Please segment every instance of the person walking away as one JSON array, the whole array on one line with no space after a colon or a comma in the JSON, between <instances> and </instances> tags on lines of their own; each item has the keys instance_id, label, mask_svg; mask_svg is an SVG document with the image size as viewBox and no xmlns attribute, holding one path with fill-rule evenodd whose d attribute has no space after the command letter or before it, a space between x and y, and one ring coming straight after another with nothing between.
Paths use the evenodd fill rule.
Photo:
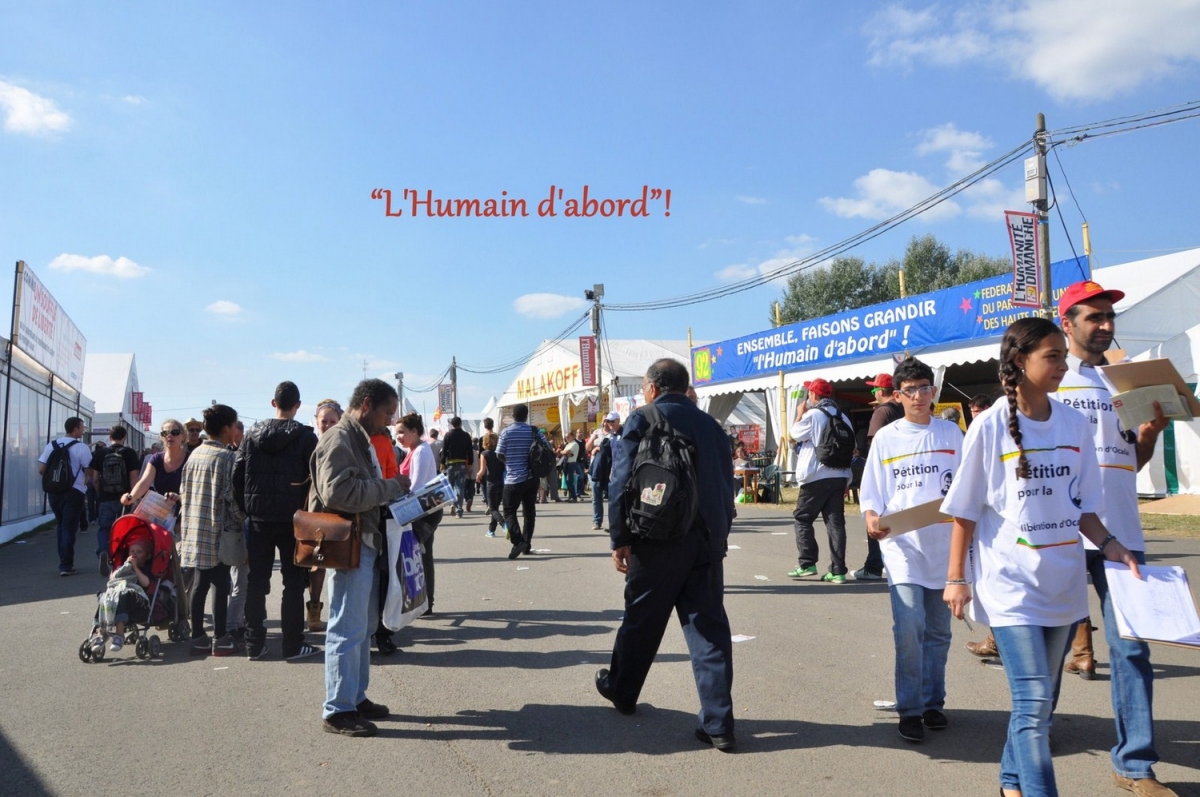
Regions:
<instances>
[{"instance_id":1,"label":"person walking away","mask_svg":"<svg viewBox=\"0 0 1200 797\"><path fill-rule=\"evenodd\" d=\"M972 618L992 626L1012 695L1012 711L998 778L1003 794L1043 797L1058 795L1049 742L1052 714L1063 662L1076 623L1088 614L1084 549L1078 534L1091 539L1109 560L1127 564L1139 578L1137 559L1103 525L1096 513L1102 499L1099 466L1085 415L1050 398L1068 371L1066 339L1052 321L1025 317L1007 327L1000 346L1000 377L1008 401L997 404L973 421L966 435L960 467L940 510L954 518L944 599L957 619L969 608Z\"/></svg>"},{"instance_id":2,"label":"person walking away","mask_svg":"<svg viewBox=\"0 0 1200 797\"><path fill-rule=\"evenodd\" d=\"M116 425L109 432L109 447L103 447L94 454L88 468L87 477L96 492L98 525L97 540L97 555L100 574L107 578L111 569L109 549L111 527L122 512L121 496L130 490L136 482L139 470L139 460L136 452L125 445L127 431L124 426Z\"/></svg>"},{"instance_id":3,"label":"person walking away","mask_svg":"<svg viewBox=\"0 0 1200 797\"><path fill-rule=\"evenodd\" d=\"M1091 280L1070 285L1058 302L1061 326L1068 340L1067 371L1054 398L1080 411L1087 417L1099 463L1103 500L1097 513L1104 526L1112 531L1140 563L1145 563L1145 541L1138 509L1136 474L1152 458L1158 437L1167 424L1160 407L1155 407L1155 419L1130 432L1121 428L1108 390L1095 367L1109 363L1107 354L1115 334L1116 315L1112 306L1125 296L1120 290L1106 290ZM1117 741L1110 754L1114 785L1144 797L1163 797L1176 794L1157 780L1152 767L1158 762L1153 723L1153 671L1148 643L1121 638L1115 619L1101 552L1085 537L1087 569L1101 605L1105 637L1110 652L1111 694ZM1095 667L1090 616L1080 623L1064 670L1091 681Z\"/></svg>"},{"instance_id":4,"label":"person walking away","mask_svg":"<svg viewBox=\"0 0 1200 797\"><path fill-rule=\"evenodd\" d=\"M861 488L862 508L868 534L880 542L882 559L886 567L892 611L895 652L895 688L900 737L912 742L922 742L926 730L945 730L949 721L943 711L946 697L945 670L951 640L950 613L943 599L944 581L949 563L949 526L941 522L903 534L889 535L886 515L942 499L957 472L962 450L962 433L956 425L931 417L937 392L931 367L910 357L897 366L894 373L895 392L905 416L879 431L869 451Z\"/></svg>"},{"instance_id":5,"label":"person walking away","mask_svg":"<svg viewBox=\"0 0 1200 797\"><path fill-rule=\"evenodd\" d=\"M502 498L503 494L505 470L496 453L498 437L492 430L490 417L484 421L486 430L481 442L480 461L476 481L483 489L489 516L489 525L485 536L495 537L499 525L507 536L507 527L504 522Z\"/></svg>"},{"instance_id":6,"label":"person walking away","mask_svg":"<svg viewBox=\"0 0 1200 797\"><path fill-rule=\"evenodd\" d=\"M400 474L390 481L380 477L373 461L370 435L386 430L387 424L398 408L396 389L380 379L370 379L359 382L341 419L320 436L309 466L312 478L308 501L310 512L334 512L351 519L356 516L361 524L362 546L359 567L348 570L335 570L329 573L329 613L325 652L325 699L322 709L322 729L326 732L356 737L375 736L379 730L372 720L386 718L391 710L367 698L370 675L370 640L374 625L378 624L378 580L375 562L384 545L381 507L408 491L409 480Z\"/></svg>"},{"instance_id":7,"label":"person walking away","mask_svg":"<svg viewBox=\"0 0 1200 797\"><path fill-rule=\"evenodd\" d=\"M798 566L787 574L791 579L817 575L816 563L819 553L813 523L818 514L824 519L830 543L830 568L821 581L834 584L844 584L847 570L845 563L846 534L844 508L844 494L850 479L854 445L854 434L848 418L839 409L833 399L833 386L827 381L819 378L803 384L806 391L805 400L797 408L797 418L790 431L790 436L798 447L797 478L800 488L793 516L799 561Z\"/></svg>"},{"instance_id":8,"label":"person walking away","mask_svg":"<svg viewBox=\"0 0 1200 797\"><path fill-rule=\"evenodd\" d=\"M462 419L458 416L453 416L450 421L451 428L447 433L442 443L440 458L443 470L450 481L455 493L453 512L457 517L462 518L464 514L464 506L468 498L468 485L473 453L472 441L469 434L462 429Z\"/></svg>"},{"instance_id":9,"label":"person walking away","mask_svg":"<svg viewBox=\"0 0 1200 797\"><path fill-rule=\"evenodd\" d=\"M530 449L535 439L548 446L549 444L538 430L528 424L529 408L527 404L517 404L512 409L514 423L502 430L497 447L497 456L505 469L505 484L502 495L504 517L512 545L508 558L515 559L523 553L529 554L535 526L539 479L530 468ZM523 524L517 520L517 506L521 507Z\"/></svg>"},{"instance_id":10,"label":"person walking away","mask_svg":"<svg viewBox=\"0 0 1200 797\"><path fill-rule=\"evenodd\" d=\"M245 607L246 627L246 651L248 658L257 660L267 655L266 606L277 552L283 585L279 608L282 656L286 660L296 660L317 654L319 650L305 642L305 599L306 570L295 564L294 513L306 507L310 460L318 442L313 428L294 420L301 406L300 390L292 381L278 383L271 402L276 417L258 421L246 434L237 452L234 470L234 493L238 506L249 517L247 598Z\"/></svg>"},{"instance_id":11,"label":"person walking away","mask_svg":"<svg viewBox=\"0 0 1200 797\"><path fill-rule=\"evenodd\" d=\"M721 426L686 397L690 374L677 360L661 359L652 364L644 376L642 390L647 403L631 415L618 442L614 443L609 529L614 568L625 577L625 609L608 668L600 669L594 677L596 690L622 714L632 715L672 612L677 613L687 645L701 707L693 734L701 742L730 753L736 745L732 696L733 664L730 624L723 603L723 562L734 513L731 448ZM650 528L633 513L635 498L643 512L650 507L637 497L657 488L647 485L638 491L650 466L642 463L640 449L656 449L662 455L654 459L662 469L673 468L663 481L679 487L670 494L659 492L657 505L680 509L672 522Z\"/></svg>"},{"instance_id":12,"label":"person walking away","mask_svg":"<svg viewBox=\"0 0 1200 797\"><path fill-rule=\"evenodd\" d=\"M64 424L65 435L47 444L38 460L37 471L42 479L42 487L55 518L59 562L58 571L60 576L75 575L74 558L75 541L86 500L86 471L91 462L91 455L87 445L80 442L87 428L80 417L69 417Z\"/></svg>"}]
</instances>

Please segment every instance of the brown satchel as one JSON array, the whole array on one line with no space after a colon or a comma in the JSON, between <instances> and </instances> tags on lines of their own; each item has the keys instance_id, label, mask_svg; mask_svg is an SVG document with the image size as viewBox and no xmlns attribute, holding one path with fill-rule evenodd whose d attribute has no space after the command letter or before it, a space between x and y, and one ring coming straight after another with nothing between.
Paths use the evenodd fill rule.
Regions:
<instances>
[{"instance_id":1,"label":"brown satchel","mask_svg":"<svg viewBox=\"0 0 1200 797\"><path fill-rule=\"evenodd\" d=\"M361 531L361 517L357 514L351 519L330 513L316 513L299 510L293 516L295 544L294 562L297 566L314 569L348 570L358 568L360 563L362 538Z\"/></svg>"}]
</instances>

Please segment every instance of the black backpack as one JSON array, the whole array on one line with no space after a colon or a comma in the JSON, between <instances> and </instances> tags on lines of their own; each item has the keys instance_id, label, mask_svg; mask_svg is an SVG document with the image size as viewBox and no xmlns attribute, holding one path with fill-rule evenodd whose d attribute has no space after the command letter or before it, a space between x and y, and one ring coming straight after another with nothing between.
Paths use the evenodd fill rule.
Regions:
<instances>
[{"instance_id":1,"label":"black backpack","mask_svg":"<svg viewBox=\"0 0 1200 797\"><path fill-rule=\"evenodd\" d=\"M113 446L107 449L101 462L99 484L100 492L109 495L121 495L129 489L129 481L127 464L120 446Z\"/></svg>"},{"instance_id":2,"label":"black backpack","mask_svg":"<svg viewBox=\"0 0 1200 797\"><path fill-rule=\"evenodd\" d=\"M856 444L853 430L838 411L832 415L821 406L815 407L828 418L815 449L817 460L826 467L844 469L851 467Z\"/></svg>"},{"instance_id":3,"label":"black backpack","mask_svg":"<svg viewBox=\"0 0 1200 797\"><path fill-rule=\"evenodd\" d=\"M528 460L529 469L533 477L539 479L548 477L554 470L556 465L556 457L554 451L549 445L535 430L533 440L529 449Z\"/></svg>"},{"instance_id":4,"label":"black backpack","mask_svg":"<svg viewBox=\"0 0 1200 797\"><path fill-rule=\"evenodd\" d=\"M42 475L42 489L49 494L64 494L73 488L76 476L71 466L69 449L80 441L73 440L65 445L60 445L55 441L51 441L52 450L47 460Z\"/></svg>"},{"instance_id":5,"label":"black backpack","mask_svg":"<svg viewBox=\"0 0 1200 797\"><path fill-rule=\"evenodd\" d=\"M681 539L691 530L698 517L698 488L694 462L696 454L693 442L674 428L656 406L650 404L638 410L650 424L642 438L635 453L629 479L624 488L622 497L628 531L647 540L662 542Z\"/></svg>"}]
</instances>

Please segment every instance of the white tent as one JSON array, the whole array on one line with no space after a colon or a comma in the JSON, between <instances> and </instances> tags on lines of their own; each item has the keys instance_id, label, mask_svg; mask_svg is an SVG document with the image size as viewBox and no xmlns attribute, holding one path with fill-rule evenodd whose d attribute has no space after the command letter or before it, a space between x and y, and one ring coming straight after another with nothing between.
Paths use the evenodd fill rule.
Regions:
<instances>
[{"instance_id":1,"label":"white tent","mask_svg":"<svg viewBox=\"0 0 1200 797\"><path fill-rule=\"evenodd\" d=\"M1195 307L1200 306L1200 248L1173 254L1094 270L1093 278L1105 287L1123 290L1127 296L1114 308L1119 312L1116 339L1129 356L1134 356L1183 332L1194 318ZM894 354L798 369L697 387L703 406L721 423L737 405L744 394L761 391L765 396L769 417L774 423L784 411L789 420L794 417L798 392L805 381L820 377L834 383L854 383L863 390L862 382L880 373L891 373L895 365ZM909 352L934 368L939 385L947 368L974 363L983 363L997 359L1000 335L994 337L939 345ZM957 400L966 397L953 395L943 388L943 400Z\"/></svg>"},{"instance_id":2,"label":"white tent","mask_svg":"<svg viewBox=\"0 0 1200 797\"><path fill-rule=\"evenodd\" d=\"M1162 495L1179 493L1200 494L1200 418L1189 422L1173 421L1160 437L1153 458L1138 474L1138 493L1144 495ZM1200 324L1144 352L1135 359L1168 358L1193 390L1200 377Z\"/></svg>"},{"instance_id":3,"label":"white tent","mask_svg":"<svg viewBox=\"0 0 1200 797\"><path fill-rule=\"evenodd\" d=\"M531 423L552 428L556 426L577 426L595 422L587 420L587 401L599 398L599 386L584 386L578 345L575 339L556 342L545 341L535 356L529 360L490 411L502 420L509 417L507 410L517 404L525 403L531 406ZM609 400L640 395L642 378L649 365L658 359L668 357L687 363L690 356L687 341L625 340L602 339L599 346L600 364L599 382L606 387L604 400L600 401L599 412L607 411Z\"/></svg>"}]
</instances>

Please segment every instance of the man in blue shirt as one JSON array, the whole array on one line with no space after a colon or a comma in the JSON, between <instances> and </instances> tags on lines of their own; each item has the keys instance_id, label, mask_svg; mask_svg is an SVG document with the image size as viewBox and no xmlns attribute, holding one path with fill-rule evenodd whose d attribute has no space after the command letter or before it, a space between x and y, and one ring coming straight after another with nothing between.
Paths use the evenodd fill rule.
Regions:
<instances>
[{"instance_id":1,"label":"man in blue shirt","mask_svg":"<svg viewBox=\"0 0 1200 797\"><path fill-rule=\"evenodd\" d=\"M532 473L529 462L529 452L535 436L545 441L540 432L528 424L529 405L517 404L512 411L514 422L501 432L496 453L506 470L502 497L503 513L512 544L508 559L515 559L523 553L530 553L535 524L537 496L539 479ZM517 505L522 509L523 525L517 522Z\"/></svg>"}]
</instances>

